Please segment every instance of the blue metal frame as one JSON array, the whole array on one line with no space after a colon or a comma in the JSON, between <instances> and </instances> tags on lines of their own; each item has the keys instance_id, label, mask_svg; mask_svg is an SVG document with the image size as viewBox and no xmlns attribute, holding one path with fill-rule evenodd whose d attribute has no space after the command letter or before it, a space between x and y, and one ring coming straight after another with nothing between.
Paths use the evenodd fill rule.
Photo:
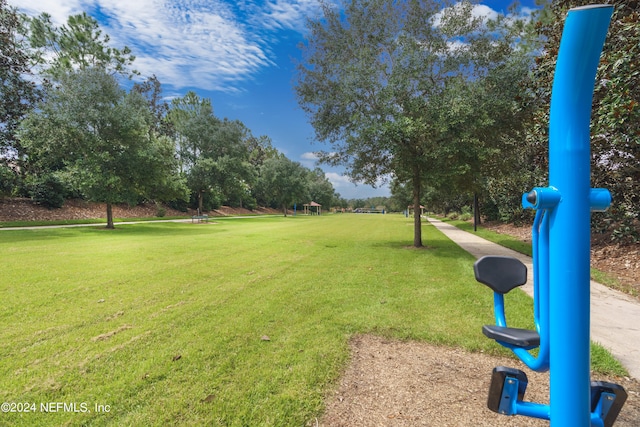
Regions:
<instances>
[{"instance_id":1,"label":"blue metal frame","mask_svg":"<svg viewBox=\"0 0 640 427\"><path fill-rule=\"evenodd\" d=\"M612 5L594 5L570 10L566 20L557 60L551 99L549 133L549 186L561 195L558 203L549 213L549 280L550 348L550 392L551 422L560 426L591 426L590 389L590 212L591 208L590 167L590 120L596 71L613 10Z\"/></svg>"},{"instance_id":2,"label":"blue metal frame","mask_svg":"<svg viewBox=\"0 0 640 427\"><path fill-rule=\"evenodd\" d=\"M540 345L537 356L534 357L527 349L507 345L519 358L523 362L531 369L535 371L542 372L549 370L550 363L549 326L549 295L548 240L549 233L548 222L548 213L540 208L536 213L532 231L532 247L534 262L533 266L534 312L534 320L536 330L540 336Z\"/></svg>"},{"instance_id":3,"label":"blue metal frame","mask_svg":"<svg viewBox=\"0 0 640 427\"><path fill-rule=\"evenodd\" d=\"M501 341L497 341L502 345L510 349L532 370L545 373L549 368L550 355L549 324L549 269L548 242L549 238L548 213L540 207L536 214L533 226L532 239L534 279L533 287L534 291L534 319L536 331L540 336L540 345L536 357L529 352L533 347L521 347ZM504 295L494 291L494 315L497 326L507 327L504 304ZM523 197L523 206L534 208L532 204L526 200L527 193ZM546 189L536 189L538 194L546 193ZM537 197L538 200L543 200L543 197Z\"/></svg>"},{"instance_id":4,"label":"blue metal frame","mask_svg":"<svg viewBox=\"0 0 640 427\"><path fill-rule=\"evenodd\" d=\"M549 130L549 188L538 187L523 196L523 207L537 209L533 227L534 287L534 317L536 329L540 337L540 347L536 358L525 348L498 341L510 349L530 368L537 371L550 370L550 405L522 401L518 396L519 378L506 377L499 396L500 388L491 386L500 398L498 412L510 415L520 415L551 420L551 426L605 426L605 418L615 399L615 394L604 392L591 409L590 356L590 212L606 210L612 200L608 189L590 189L590 116L596 71L613 10L612 5L593 5L571 9L568 13L560 45L552 91ZM494 296L496 325L506 327L503 295L496 292ZM502 381L499 376L491 381ZM524 380L527 376L518 371Z\"/></svg>"}]
</instances>

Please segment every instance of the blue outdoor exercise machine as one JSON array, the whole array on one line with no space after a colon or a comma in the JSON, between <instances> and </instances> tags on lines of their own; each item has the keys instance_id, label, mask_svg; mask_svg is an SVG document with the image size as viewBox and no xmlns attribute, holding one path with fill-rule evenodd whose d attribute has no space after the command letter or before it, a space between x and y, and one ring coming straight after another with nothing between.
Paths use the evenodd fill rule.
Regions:
<instances>
[{"instance_id":1,"label":"blue outdoor exercise machine","mask_svg":"<svg viewBox=\"0 0 640 427\"><path fill-rule=\"evenodd\" d=\"M474 266L476 279L494 290L494 309L496 324L483 326L483 334L512 350L532 371L550 371L550 401L549 405L523 401L528 381L524 371L499 366L493 370L487 406L493 411L507 415L520 415L550 420L552 425L561 427L612 426L627 398L625 390L617 384L590 381L590 211L606 211L611 201L609 190L590 188L590 116L596 71L613 10L611 5L592 5L572 9L568 12L558 54L551 99L549 131L549 186L535 188L523 196L523 207L537 210L532 230L534 271L534 315L535 331L508 327L504 307L504 294L527 281L527 267L515 258L492 256L480 258ZM537 348L535 356L530 351Z\"/></svg>"}]
</instances>

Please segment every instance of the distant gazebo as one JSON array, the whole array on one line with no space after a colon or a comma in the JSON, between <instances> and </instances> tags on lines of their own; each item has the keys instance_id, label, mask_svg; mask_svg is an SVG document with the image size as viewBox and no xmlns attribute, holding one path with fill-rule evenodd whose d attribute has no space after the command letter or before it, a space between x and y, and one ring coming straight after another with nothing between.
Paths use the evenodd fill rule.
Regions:
<instances>
[{"instance_id":1,"label":"distant gazebo","mask_svg":"<svg viewBox=\"0 0 640 427\"><path fill-rule=\"evenodd\" d=\"M302 205L304 206L304 214L307 215L313 215L314 213L317 215L321 215L321 205L313 201L310 202L310 203ZM315 213L314 210L310 208L315 208Z\"/></svg>"}]
</instances>

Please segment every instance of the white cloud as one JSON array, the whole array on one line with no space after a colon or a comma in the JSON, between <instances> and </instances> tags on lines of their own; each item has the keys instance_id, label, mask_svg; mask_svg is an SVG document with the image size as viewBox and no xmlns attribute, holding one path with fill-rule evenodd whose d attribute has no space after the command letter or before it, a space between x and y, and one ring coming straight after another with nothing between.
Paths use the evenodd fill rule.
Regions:
<instances>
[{"instance_id":1,"label":"white cloud","mask_svg":"<svg viewBox=\"0 0 640 427\"><path fill-rule=\"evenodd\" d=\"M340 188L349 187L354 185L350 178L344 175L334 172L326 172L325 175L326 177L331 183L338 192Z\"/></svg>"},{"instance_id":2,"label":"white cloud","mask_svg":"<svg viewBox=\"0 0 640 427\"><path fill-rule=\"evenodd\" d=\"M440 27L443 23L443 19L449 14L462 12L469 4L465 2L459 2L452 6L443 9L432 17L432 25L435 27ZM500 14L488 6L480 4L472 5L471 12L471 16L474 18L482 18L483 22L497 18Z\"/></svg>"},{"instance_id":3,"label":"white cloud","mask_svg":"<svg viewBox=\"0 0 640 427\"><path fill-rule=\"evenodd\" d=\"M471 13L473 17L478 18L483 18L484 21L491 20L498 18L498 12L497 12L488 6L479 4L476 4L472 9Z\"/></svg>"},{"instance_id":4,"label":"white cloud","mask_svg":"<svg viewBox=\"0 0 640 427\"><path fill-rule=\"evenodd\" d=\"M260 5L250 1L220 0L176 0L170 2L159 0L32 0L10 0L12 5L31 15L48 12L57 25L63 24L69 15L85 11L99 20L102 31L111 37L112 45L116 47L129 46L137 57L134 66L145 77L155 74L161 82L169 84L177 88L196 87L207 90L236 91L239 82L253 78L261 69L274 65L269 41L275 39L274 33L282 29L301 30L304 26L304 18L318 9L318 0L279 0L266 2Z\"/></svg>"},{"instance_id":5,"label":"white cloud","mask_svg":"<svg viewBox=\"0 0 640 427\"><path fill-rule=\"evenodd\" d=\"M83 11L80 0L58 1L49 1L45 3L41 0L8 0L9 5L19 8L19 10L32 16L38 15L43 12L50 14L54 23L64 23L69 15L80 13Z\"/></svg>"},{"instance_id":6,"label":"white cloud","mask_svg":"<svg viewBox=\"0 0 640 427\"><path fill-rule=\"evenodd\" d=\"M314 152L306 152L301 155L300 156L300 160L301 164L308 168L313 169L317 166L317 162L319 158Z\"/></svg>"}]
</instances>

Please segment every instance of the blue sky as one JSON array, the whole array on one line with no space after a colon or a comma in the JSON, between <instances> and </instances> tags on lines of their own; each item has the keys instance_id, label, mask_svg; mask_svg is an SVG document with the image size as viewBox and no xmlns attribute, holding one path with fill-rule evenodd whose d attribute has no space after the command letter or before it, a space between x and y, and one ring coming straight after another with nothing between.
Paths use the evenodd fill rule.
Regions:
<instances>
[{"instance_id":1,"label":"blue sky","mask_svg":"<svg viewBox=\"0 0 640 427\"><path fill-rule=\"evenodd\" d=\"M311 168L316 166L313 151L330 150L328 145L314 141L314 132L302 110L298 106L293 88L295 66L293 61L301 56L297 46L304 38L306 18L319 16L318 0L45 0L7 0L10 4L31 15L48 12L56 24L63 24L69 15L86 12L97 19L115 47L129 46L137 58L133 66L144 76L156 75L163 85L163 95L168 98L182 96L191 89L201 97L210 98L217 116L241 120L256 136L268 135L275 147L289 158ZM375 189L367 185L350 183L340 169L320 165L338 193L348 199L390 195L385 185ZM511 1L485 0L477 9L478 13L489 15L496 12L505 12ZM523 0L524 14L533 6L533 0Z\"/></svg>"}]
</instances>

